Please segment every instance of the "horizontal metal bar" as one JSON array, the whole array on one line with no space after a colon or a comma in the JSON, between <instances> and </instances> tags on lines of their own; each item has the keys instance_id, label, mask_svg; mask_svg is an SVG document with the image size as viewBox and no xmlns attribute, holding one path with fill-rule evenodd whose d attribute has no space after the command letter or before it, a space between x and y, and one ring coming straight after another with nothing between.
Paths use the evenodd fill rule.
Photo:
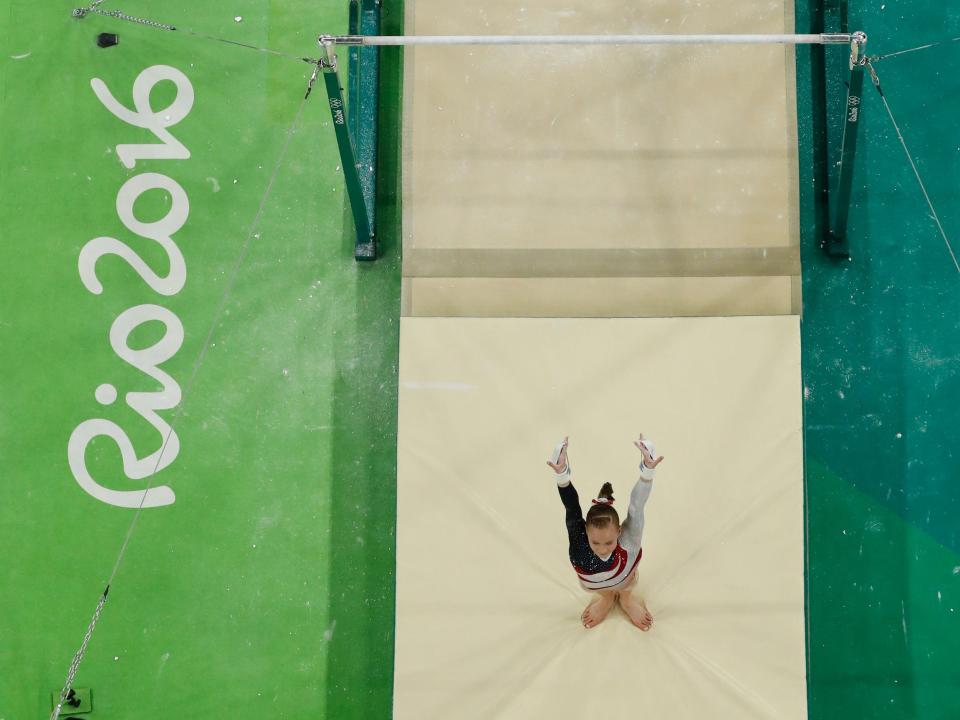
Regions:
<instances>
[{"instance_id":1,"label":"horizontal metal bar","mask_svg":"<svg viewBox=\"0 0 960 720\"><path fill-rule=\"evenodd\" d=\"M800 274L800 246L732 248L564 249L404 249L403 277L422 278L580 278L649 277L711 277L792 276Z\"/></svg>"},{"instance_id":2,"label":"horizontal metal bar","mask_svg":"<svg viewBox=\"0 0 960 720\"><path fill-rule=\"evenodd\" d=\"M848 44L854 40L855 33L826 33L822 34L740 34L655 35L535 35L443 36L362 36L358 35L338 36L321 35L318 39L319 44L389 46L422 45L636 45L683 44Z\"/></svg>"}]
</instances>

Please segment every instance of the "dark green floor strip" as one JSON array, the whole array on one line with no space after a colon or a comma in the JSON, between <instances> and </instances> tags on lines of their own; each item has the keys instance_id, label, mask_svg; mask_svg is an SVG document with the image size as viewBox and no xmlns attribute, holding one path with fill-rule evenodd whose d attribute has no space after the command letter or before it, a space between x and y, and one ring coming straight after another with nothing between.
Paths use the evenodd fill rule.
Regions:
<instances>
[{"instance_id":1,"label":"dark green floor strip","mask_svg":"<svg viewBox=\"0 0 960 720\"><path fill-rule=\"evenodd\" d=\"M355 264L356 302L344 311L342 341L338 344L334 420L336 427L334 445L330 615L337 625L328 651L327 718L363 720L392 717L394 647L397 399L399 336L400 250L400 147L402 71L402 50L398 48L381 49L381 80L377 219L380 258L373 263ZM384 3L382 19L384 34L402 34L403 2ZM350 220L344 221L343 252L351 252L356 240Z\"/></svg>"}]
</instances>

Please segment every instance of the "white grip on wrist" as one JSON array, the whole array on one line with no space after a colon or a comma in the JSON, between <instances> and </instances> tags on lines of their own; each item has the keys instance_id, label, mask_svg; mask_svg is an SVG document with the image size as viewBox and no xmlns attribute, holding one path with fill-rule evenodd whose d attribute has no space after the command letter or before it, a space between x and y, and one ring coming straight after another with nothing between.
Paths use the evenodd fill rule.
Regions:
<instances>
[{"instance_id":1,"label":"white grip on wrist","mask_svg":"<svg viewBox=\"0 0 960 720\"><path fill-rule=\"evenodd\" d=\"M552 453L550 462L554 465L558 465L566 445L566 441L562 441L556 445ZM568 460L564 471L560 473L556 473L556 478L558 486L566 486L570 481L570 465Z\"/></svg>"},{"instance_id":2,"label":"white grip on wrist","mask_svg":"<svg viewBox=\"0 0 960 720\"><path fill-rule=\"evenodd\" d=\"M641 478L648 481L653 480L655 473L655 468L650 468L645 465L645 461L641 460L639 467ZM639 442L647 449L651 457L656 458L656 455L653 443L649 440L645 439L641 439Z\"/></svg>"},{"instance_id":3,"label":"white grip on wrist","mask_svg":"<svg viewBox=\"0 0 960 720\"><path fill-rule=\"evenodd\" d=\"M566 445L566 441L562 441L556 445L552 453L551 457L551 461L554 465L558 464L561 456Z\"/></svg>"}]
</instances>

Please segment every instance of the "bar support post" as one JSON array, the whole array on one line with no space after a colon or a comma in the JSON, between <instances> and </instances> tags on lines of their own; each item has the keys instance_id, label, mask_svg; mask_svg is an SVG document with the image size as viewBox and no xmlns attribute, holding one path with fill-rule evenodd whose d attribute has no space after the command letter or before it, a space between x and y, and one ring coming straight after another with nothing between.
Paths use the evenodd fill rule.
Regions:
<instances>
[{"instance_id":1,"label":"bar support post","mask_svg":"<svg viewBox=\"0 0 960 720\"><path fill-rule=\"evenodd\" d=\"M358 173L371 235L367 239L358 235L355 253L356 260L375 260L377 253L377 227L376 222L377 202L379 79L379 47L350 47L348 67L348 122L358 165ZM350 0L349 33L363 36L377 36L381 27L380 17L382 0Z\"/></svg>"},{"instance_id":2,"label":"bar support post","mask_svg":"<svg viewBox=\"0 0 960 720\"><path fill-rule=\"evenodd\" d=\"M867 60L865 53L866 35L860 32L853 34L849 66L850 72L839 163L836 195L831 213L829 233L822 243L823 249L832 257L849 258L849 245L847 237L847 230L851 196L854 165L859 127L862 114L862 91L864 79L864 71Z\"/></svg>"},{"instance_id":3,"label":"bar support post","mask_svg":"<svg viewBox=\"0 0 960 720\"><path fill-rule=\"evenodd\" d=\"M347 110L337 70L337 62L336 49L334 43L321 43L322 54L321 61L322 72L343 171L348 199L357 235L355 257L362 252L365 259L374 259L376 243L370 220L373 211L368 209L359 172L360 168L351 138L347 118Z\"/></svg>"}]
</instances>

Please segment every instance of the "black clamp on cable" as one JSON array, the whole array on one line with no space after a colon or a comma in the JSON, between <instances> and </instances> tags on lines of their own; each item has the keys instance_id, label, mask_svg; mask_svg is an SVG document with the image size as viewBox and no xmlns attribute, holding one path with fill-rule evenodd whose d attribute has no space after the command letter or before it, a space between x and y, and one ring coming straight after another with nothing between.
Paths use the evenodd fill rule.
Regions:
<instances>
[{"instance_id":1,"label":"black clamp on cable","mask_svg":"<svg viewBox=\"0 0 960 720\"><path fill-rule=\"evenodd\" d=\"M119 42L119 37L117 34L107 33L100 33L97 37L96 43L99 48L106 48L116 46Z\"/></svg>"}]
</instances>

